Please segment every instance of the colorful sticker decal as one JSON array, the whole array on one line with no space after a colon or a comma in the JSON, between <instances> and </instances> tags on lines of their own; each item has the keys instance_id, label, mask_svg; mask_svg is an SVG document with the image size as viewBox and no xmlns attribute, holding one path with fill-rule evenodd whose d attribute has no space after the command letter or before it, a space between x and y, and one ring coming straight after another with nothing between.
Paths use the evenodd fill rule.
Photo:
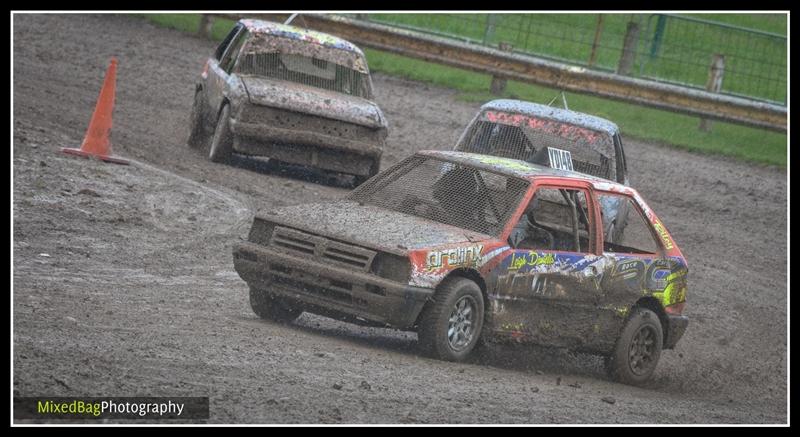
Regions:
<instances>
[{"instance_id":1,"label":"colorful sticker decal","mask_svg":"<svg viewBox=\"0 0 800 437\"><path fill-rule=\"evenodd\" d=\"M537 130L546 132L553 135L577 141L581 140L593 144L603 137L602 134L589 129L574 125L527 115L510 113L498 111L487 111L483 117L490 122L519 127L526 127Z\"/></svg>"},{"instance_id":2,"label":"colorful sticker decal","mask_svg":"<svg viewBox=\"0 0 800 437\"><path fill-rule=\"evenodd\" d=\"M509 246L498 242L494 242L487 245L481 244L474 244L452 248L428 251L424 250L416 251L411 253L412 269L411 285L425 287L435 287L453 270L457 268L471 268L479 270L490 264L501 255L509 250Z\"/></svg>"},{"instance_id":3,"label":"colorful sticker decal","mask_svg":"<svg viewBox=\"0 0 800 437\"><path fill-rule=\"evenodd\" d=\"M672 241L668 233L665 228L657 218L652 224L656 230L663 242L666 250L671 250L674 246Z\"/></svg>"},{"instance_id":4,"label":"colorful sticker decal","mask_svg":"<svg viewBox=\"0 0 800 437\"><path fill-rule=\"evenodd\" d=\"M573 297L586 293L597 294L601 289L601 285L607 263L612 262L613 258L609 255L604 256L573 254L544 253L532 251L515 251L503 259L496 270L499 274L495 290L491 293L498 299L507 299L514 300L518 298L537 297L560 299Z\"/></svg>"},{"instance_id":5,"label":"colorful sticker decal","mask_svg":"<svg viewBox=\"0 0 800 437\"><path fill-rule=\"evenodd\" d=\"M507 158L503 158L494 156L486 155L480 155L472 158L484 164L499 166L505 168L524 171L529 172L533 170L532 166L527 165L520 161Z\"/></svg>"},{"instance_id":6,"label":"colorful sticker decal","mask_svg":"<svg viewBox=\"0 0 800 437\"><path fill-rule=\"evenodd\" d=\"M667 286L667 278L670 273L667 269L662 268L660 269L652 269L650 279L651 289L662 290Z\"/></svg>"},{"instance_id":7,"label":"colorful sticker decal","mask_svg":"<svg viewBox=\"0 0 800 437\"><path fill-rule=\"evenodd\" d=\"M555 262L555 254L551 253L541 255L534 251L530 251L526 254L517 251L511 254L511 262L508 268L509 271L517 271L524 267L534 267L540 265L553 265Z\"/></svg>"},{"instance_id":8,"label":"colorful sticker decal","mask_svg":"<svg viewBox=\"0 0 800 437\"><path fill-rule=\"evenodd\" d=\"M459 247L448 249L428 252L426 266L425 270L429 272L442 269L468 266L477 264L484 246L482 244L466 247Z\"/></svg>"},{"instance_id":9,"label":"colorful sticker decal","mask_svg":"<svg viewBox=\"0 0 800 437\"><path fill-rule=\"evenodd\" d=\"M669 275L666 279L667 284L661 296L662 304L664 307L685 301L686 290L687 286L686 281L687 270L680 270Z\"/></svg>"},{"instance_id":10,"label":"colorful sticker decal","mask_svg":"<svg viewBox=\"0 0 800 437\"><path fill-rule=\"evenodd\" d=\"M279 23L251 20L242 20L248 27L256 30L268 32L272 35L309 42L345 50L358 50L355 46L347 41L337 37L327 34L310 30L305 30L289 25Z\"/></svg>"},{"instance_id":11,"label":"colorful sticker decal","mask_svg":"<svg viewBox=\"0 0 800 437\"><path fill-rule=\"evenodd\" d=\"M618 262L614 270L613 277L617 278L620 277L623 279L630 279L638 277L642 275L644 269L644 265L643 261L636 259L630 259Z\"/></svg>"},{"instance_id":12,"label":"colorful sticker decal","mask_svg":"<svg viewBox=\"0 0 800 437\"><path fill-rule=\"evenodd\" d=\"M336 41L330 40L331 36L316 39L308 34L285 32L271 27L264 29L264 33L255 33L248 41L242 50L244 54L281 53L296 54L331 62L368 74L368 69L364 55L358 48L343 40Z\"/></svg>"}]
</instances>

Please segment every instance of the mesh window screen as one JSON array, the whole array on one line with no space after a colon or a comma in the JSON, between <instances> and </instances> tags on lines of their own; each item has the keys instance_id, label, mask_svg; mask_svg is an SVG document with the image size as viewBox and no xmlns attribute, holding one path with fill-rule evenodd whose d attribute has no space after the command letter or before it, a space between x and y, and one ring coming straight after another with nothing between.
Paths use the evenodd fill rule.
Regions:
<instances>
[{"instance_id":1,"label":"mesh window screen","mask_svg":"<svg viewBox=\"0 0 800 437\"><path fill-rule=\"evenodd\" d=\"M364 98L371 98L367 78L365 74L332 62L302 55L273 52L274 53L246 53L240 60L238 70L240 74L259 76L289 81L346 94Z\"/></svg>"},{"instance_id":2,"label":"mesh window screen","mask_svg":"<svg viewBox=\"0 0 800 437\"><path fill-rule=\"evenodd\" d=\"M616 181L615 161L613 153L613 140L609 135L592 132L585 136L572 134L576 131L589 131L585 129L548 120L546 128L532 128L526 125L518 126L478 119L473 125L458 149L467 152L487 154L532 162L534 154L546 146L569 151L572 155L574 171ZM600 149L606 152L601 154Z\"/></svg>"},{"instance_id":3,"label":"mesh window screen","mask_svg":"<svg viewBox=\"0 0 800 437\"><path fill-rule=\"evenodd\" d=\"M349 195L349 199L489 235L499 235L530 185L526 180L502 175L428 157L415 156L409 158L360 187Z\"/></svg>"},{"instance_id":4,"label":"mesh window screen","mask_svg":"<svg viewBox=\"0 0 800 437\"><path fill-rule=\"evenodd\" d=\"M590 250L591 213L588 209L585 192L581 190L575 190L543 187L537 190L527 210L528 218L533 224L543 226L552 231L556 240L556 245L555 249L578 252ZM575 230L577 230L579 240L575 242ZM573 210L573 204L577 209Z\"/></svg>"}]
</instances>

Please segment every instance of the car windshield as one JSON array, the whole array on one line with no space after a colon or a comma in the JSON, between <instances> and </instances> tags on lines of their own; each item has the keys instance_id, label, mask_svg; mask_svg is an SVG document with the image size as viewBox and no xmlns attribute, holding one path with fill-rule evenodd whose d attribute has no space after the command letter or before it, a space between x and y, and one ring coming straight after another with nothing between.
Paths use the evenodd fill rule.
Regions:
<instances>
[{"instance_id":1,"label":"car windshield","mask_svg":"<svg viewBox=\"0 0 800 437\"><path fill-rule=\"evenodd\" d=\"M384 208L497 237L506 225L529 186L529 181L435 158L417 155L410 157L362 185L347 197L351 200Z\"/></svg>"},{"instance_id":2,"label":"car windshield","mask_svg":"<svg viewBox=\"0 0 800 437\"><path fill-rule=\"evenodd\" d=\"M246 43L236 67L237 74L265 77L288 81L368 99L372 99L372 91L365 59L359 53L291 39L255 34Z\"/></svg>"},{"instance_id":3,"label":"car windshield","mask_svg":"<svg viewBox=\"0 0 800 437\"><path fill-rule=\"evenodd\" d=\"M611 180L617 180L613 139L609 134L565 122L526 115L490 110L482 113L469 128L455 150L467 152L487 154L534 162L538 152L546 147L570 151L573 169L579 172Z\"/></svg>"}]
</instances>

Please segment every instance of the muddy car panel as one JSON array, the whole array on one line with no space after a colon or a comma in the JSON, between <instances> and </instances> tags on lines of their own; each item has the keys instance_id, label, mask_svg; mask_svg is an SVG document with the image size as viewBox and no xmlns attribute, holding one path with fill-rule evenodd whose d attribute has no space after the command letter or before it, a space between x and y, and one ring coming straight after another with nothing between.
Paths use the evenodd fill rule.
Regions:
<instances>
[{"instance_id":1,"label":"muddy car panel","mask_svg":"<svg viewBox=\"0 0 800 437\"><path fill-rule=\"evenodd\" d=\"M468 277L480 285L487 303L483 335L490 341L528 342L607 354L613 347L632 307L642 304L658 313L664 329L664 346L671 349L681 337L688 322L681 312L686 296L686 261L666 228L634 189L612 182L511 159L465 153L423 151L415 156L442 161L442 171L449 166L463 166L497 172L531 181L513 213L497 235L488 235L356 201L358 190L343 200L322 204L292 206L257 215L248 240L234 247L235 270L250 284L309 305L326 305L340 314L370 320L401 329L414 329L420 311L442 281L453 275ZM587 216L591 226L584 252L512 248L508 235L540 188L580 190L586 194ZM598 193L609 193L630 199L643 219L657 248L656 253L627 253L605 250ZM382 183L383 173L368 184ZM404 165L402 161L384 173Z\"/></svg>"},{"instance_id":2,"label":"muddy car panel","mask_svg":"<svg viewBox=\"0 0 800 437\"><path fill-rule=\"evenodd\" d=\"M230 129L233 135L233 150L240 153L272 157L277 160L362 176L369 176L377 172L388 131L388 124L381 110L372 100L372 83L363 53L351 43L332 36L283 25L255 20L241 20L221 44L214 57L208 60L197 89L202 93L204 104L202 109L207 130L216 125L223 104L231 105ZM282 62L274 56L297 56L305 67L333 72L336 78L330 80L339 84L340 68L349 68L353 85L336 85L344 88L324 89L322 80L300 79L306 77L298 73L294 79L265 77L255 73L266 68L266 62ZM346 94L345 88L354 94Z\"/></svg>"}]
</instances>

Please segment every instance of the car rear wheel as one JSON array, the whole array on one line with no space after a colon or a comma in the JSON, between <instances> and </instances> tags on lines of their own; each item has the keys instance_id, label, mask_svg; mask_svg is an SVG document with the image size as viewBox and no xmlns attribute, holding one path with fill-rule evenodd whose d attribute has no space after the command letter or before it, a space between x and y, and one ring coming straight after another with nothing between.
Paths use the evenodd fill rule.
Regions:
<instances>
[{"instance_id":1,"label":"car rear wheel","mask_svg":"<svg viewBox=\"0 0 800 437\"><path fill-rule=\"evenodd\" d=\"M616 344L614 352L606 358L605 364L609 375L616 381L631 385L641 385L651 378L656 368L663 345L663 336L662 327L658 317L653 311L642 308L635 308L629 318Z\"/></svg>"},{"instance_id":2,"label":"car rear wheel","mask_svg":"<svg viewBox=\"0 0 800 437\"><path fill-rule=\"evenodd\" d=\"M230 129L230 105L224 105L219 116L215 130L209 154L209 159L214 162L225 162L229 160L232 153L232 148L233 138Z\"/></svg>"},{"instance_id":3,"label":"car rear wheel","mask_svg":"<svg viewBox=\"0 0 800 437\"><path fill-rule=\"evenodd\" d=\"M481 291L476 283L466 278L455 277L447 280L441 284L430 302L427 303L420 317L418 334L420 347L426 353L436 358L448 361L462 361L467 358L480 338L484 314L484 303Z\"/></svg>"},{"instance_id":4,"label":"car rear wheel","mask_svg":"<svg viewBox=\"0 0 800 437\"><path fill-rule=\"evenodd\" d=\"M202 109L203 107L202 92L198 90L195 94L190 120L191 125L189 137L187 142L190 147L195 148L203 147L208 142L208 136L205 130L203 119L203 113Z\"/></svg>"},{"instance_id":5,"label":"car rear wheel","mask_svg":"<svg viewBox=\"0 0 800 437\"><path fill-rule=\"evenodd\" d=\"M298 318L302 313L302 311L291 307L288 303L283 300L270 295L266 291L252 287L250 287L250 303L254 313L261 318L287 324L292 322Z\"/></svg>"}]
</instances>

